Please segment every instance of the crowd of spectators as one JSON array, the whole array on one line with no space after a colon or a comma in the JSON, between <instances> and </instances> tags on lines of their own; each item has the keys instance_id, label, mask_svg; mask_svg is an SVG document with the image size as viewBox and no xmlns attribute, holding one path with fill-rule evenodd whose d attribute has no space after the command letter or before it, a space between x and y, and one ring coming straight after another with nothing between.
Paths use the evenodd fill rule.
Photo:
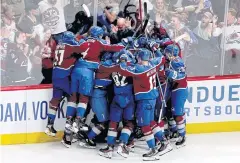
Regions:
<instances>
[{"instance_id":1,"label":"crowd of spectators","mask_svg":"<svg viewBox=\"0 0 240 163\"><path fill-rule=\"evenodd\" d=\"M50 42L52 36L56 41L60 37L62 32L68 30L81 35L86 35L93 22L94 0L89 0L1 0L1 86L44 84L51 83L51 68L41 66L45 57L42 52ZM221 60L224 60L224 74L240 74L240 0L229 0L229 8L225 11L226 0L142 0L142 4L147 1L150 17L150 21L147 28L147 33L151 34L156 31L161 33L162 28L166 30L168 36L180 45L189 76L197 76L220 75ZM140 13L139 6L139 0L98 0L97 20L98 25L104 27L107 33L105 39L111 43L115 44L120 42L122 38L132 36L137 27L141 24L141 17L144 17L144 13ZM82 6L84 3L88 10ZM19 10L21 6L25 8Z\"/></svg>"}]
</instances>

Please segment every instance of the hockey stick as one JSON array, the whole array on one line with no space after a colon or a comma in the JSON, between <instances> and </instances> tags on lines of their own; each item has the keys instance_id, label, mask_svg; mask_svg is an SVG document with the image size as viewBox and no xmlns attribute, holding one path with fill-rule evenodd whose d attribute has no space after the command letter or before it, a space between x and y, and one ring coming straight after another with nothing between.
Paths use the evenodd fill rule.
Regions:
<instances>
[{"instance_id":1,"label":"hockey stick","mask_svg":"<svg viewBox=\"0 0 240 163\"><path fill-rule=\"evenodd\" d=\"M145 19L148 13L147 12L147 4L148 3L144 2L144 15Z\"/></svg>"},{"instance_id":2,"label":"hockey stick","mask_svg":"<svg viewBox=\"0 0 240 163\"><path fill-rule=\"evenodd\" d=\"M142 27L142 23L143 19L142 14L142 2L143 1L139 0L139 12L141 24L140 27Z\"/></svg>"},{"instance_id":3,"label":"hockey stick","mask_svg":"<svg viewBox=\"0 0 240 163\"><path fill-rule=\"evenodd\" d=\"M162 88L162 87L159 76L158 72L156 73L158 84L159 82L159 88L161 101L162 103L160 112L158 122L159 124L161 120L160 116L161 118L162 114L163 107L167 107L165 99L166 90L166 86L164 92L164 94ZM153 58L154 58L153 54L152 57Z\"/></svg>"},{"instance_id":4,"label":"hockey stick","mask_svg":"<svg viewBox=\"0 0 240 163\"><path fill-rule=\"evenodd\" d=\"M161 96L162 100L161 98L162 104L161 108L163 108L163 103L165 108L166 106L167 108L165 98L165 93L163 93L162 88L160 81L159 75L157 72L156 77L157 75L157 80L159 84L159 89ZM150 16L147 12L147 4L148 3L144 2L144 13L146 17L145 19L146 19L144 23L144 25L142 29L142 31L144 34L149 20ZM160 113L160 117L162 113L162 112L161 110ZM153 58L154 58L153 54L152 57ZM160 123L159 119L158 122L159 123Z\"/></svg>"},{"instance_id":5,"label":"hockey stick","mask_svg":"<svg viewBox=\"0 0 240 163\"><path fill-rule=\"evenodd\" d=\"M145 22L142 28L142 33L144 33L145 35L145 30L148 23L150 17L150 14L149 16L147 8L147 4L148 3L144 2L144 17L147 21L148 20L146 23Z\"/></svg>"},{"instance_id":6,"label":"hockey stick","mask_svg":"<svg viewBox=\"0 0 240 163\"><path fill-rule=\"evenodd\" d=\"M86 4L82 4L83 9L88 18L91 16L90 10L89 9Z\"/></svg>"},{"instance_id":7,"label":"hockey stick","mask_svg":"<svg viewBox=\"0 0 240 163\"><path fill-rule=\"evenodd\" d=\"M164 83L166 83L163 96L164 100L164 106L163 106L163 102L161 108L159 115L158 123L160 123L162 117L163 107L165 107L166 108L167 107L165 99L167 89L168 85L168 83L169 79L167 78L166 82ZM177 45L176 44L175 40L173 46ZM170 66L170 64L169 64L167 68L171 67ZM172 51L172 57L173 55L173 49Z\"/></svg>"}]
</instances>

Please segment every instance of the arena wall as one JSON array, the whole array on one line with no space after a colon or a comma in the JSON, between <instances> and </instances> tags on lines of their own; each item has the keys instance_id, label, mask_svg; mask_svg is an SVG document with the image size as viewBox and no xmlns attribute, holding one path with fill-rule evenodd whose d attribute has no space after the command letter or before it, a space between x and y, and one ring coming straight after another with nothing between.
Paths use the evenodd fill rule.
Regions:
<instances>
[{"instance_id":1,"label":"arena wall","mask_svg":"<svg viewBox=\"0 0 240 163\"><path fill-rule=\"evenodd\" d=\"M39 143L53 141L60 141L65 122L66 110L66 99L61 104L61 108L58 112L56 120L56 128L59 132L56 138L51 138L45 135L44 132L47 121L47 117L48 103L51 97L52 85L42 85L38 86L10 87L1 88L0 99L0 144L4 145L11 144ZM188 134L201 133L224 132L240 131L240 76L234 75L236 76L209 77L189 78L189 96L185 106L187 118L187 130Z\"/></svg>"}]
</instances>

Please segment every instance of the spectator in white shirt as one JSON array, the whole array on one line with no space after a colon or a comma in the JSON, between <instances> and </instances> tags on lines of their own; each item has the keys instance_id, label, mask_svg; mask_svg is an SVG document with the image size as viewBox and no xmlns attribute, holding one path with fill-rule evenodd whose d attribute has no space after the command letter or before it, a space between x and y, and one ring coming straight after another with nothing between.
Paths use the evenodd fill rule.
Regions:
<instances>
[{"instance_id":1,"label":"spectator in white shirt","mask_svg":"<svg viewBox=\"0 0 240 163\"><path fill-rule=\"evenodd\" d=\"M51 29L51 32L54 39L58 42L61 38L63 33L67 30L66 27L65 21L64 12L63 8L68 4L65 0L43 0L37 5L39 5L39 9L42 16L42 22L45 28L47 29Z\"/></svg>"}]
</instances>

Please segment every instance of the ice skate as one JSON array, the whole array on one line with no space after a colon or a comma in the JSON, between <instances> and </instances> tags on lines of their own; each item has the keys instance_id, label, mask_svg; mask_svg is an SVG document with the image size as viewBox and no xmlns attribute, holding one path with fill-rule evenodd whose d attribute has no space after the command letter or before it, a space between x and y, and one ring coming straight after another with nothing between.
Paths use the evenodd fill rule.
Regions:
<instances>
[{"instance_id":1,"label":"ice skate","mask_svg":"<svg viewBox=\"0 0 240 163\"><path fill-rule=\"evenodd\" d=\"M74 133L78 133L78 131L83 131L87 132L89 130L88 126L84 123L84 119L80 119L76 118L74 123L73 124Z\"/></svg>"},{"instance_id":2,"label":"ice skate","mask_svg":"<svg viewBox=\"0 0 240 163\"><path fill-rule=\"evenodd\" d=\"M75 143L79 141L80 139L78 135L79 134L73 134L72 144L73 143Z\"/></svg>"},{"instance_id":3,"label":"ice skate","mask_svg":"<svg viewBox=\"0 0 240 163\"><path fill-rule=\"evenodd\" d=\"M179 136L178 139L175 144L177 148L177 149L182 147L186 146L186 137L184 136L185 137Z\"/></svg>"},{"instance_id":4,"label":"ice skate","mask_svg":"<svg viewBox=\"0 0 240 163\"><path fill-rule=\"evenodd\" d=\"M118 146L118 148L117 153L121 156L125 158L127 158L129 155L130 150L127 145L126 145L122 143Z\"/></svg>"},{"instance_id":5,"label":"ice skate","mask_svg":"<svg viewBox=\"0 0 240 163\"><path fill-rule=\"evenodd\" d=\"M157 157L158 151L156 147L155 148L151 148L149 152L145 154L143 154L143 161L154 161L159 160L159 159L158 155Z\"/></svg>"},{"instance_id":6,"label":"ice skate","mask_svg":"<svg viewBox=\"0 0 240 163\"><path fill-rule=\"evenodd\" d=\"M128 142L127 146L130 151L130 152L134 152L134 146L135 148L134 140L133 140L129 142Z\"/></svg>"},{"instance_id":7,"label":"ice skate","mask_svg":"<svg viewBox=\"0 0 240 163\"><path fill-rule=\"evenodd\" d=\"M158 147L158 155L161 156L173 150L173 148L170 143L166 140L162 142L159 142Z\"/></svg>"},{"instance_id":8,"label":"ice skate","mask_svg":"<svg viewBox=\"0 0 240 163\"><path fill-rule=\"evenodd\" d=\"M108 146L104 148L99 150L99 155L110 159L112 158L114 147L112 146Z\"/></svg>"},{"instance_id":9,"label":"ice skate","mask_svg":"<svg viewBox=\"0 0 240 163\"><path fill-rule=\"evenodd\" d=\"M72 131L76 134L77 134L79 130L78 125L76 122L73 122L72 127Z\"/></svg>"},{"instance_id":10,"label":"ice skate","mask_svg":"<svg viewBox=\"0 0 240 163\"><path fill-rule=\"evenodd\" d=\"M70 134L65 132L63 138L61 142L65 147L70 148L72 143L72 135Z\"/></svg>"},{"instance_id":11,"label":"ice skate","mask_svg":"<svg viewBox=\"0 0 240 163\"><path fill-rule=\"evenodd\" d=\"M45 130L45 134L47 134L49 136L55 137L57 133L58 132L54 129L53 125L47 125L46 129Z\"/></svg>"},{"instance_id":12,"label":"ice skate","mask_svg":"<svg viewBox=\"0 0 240 163\"><path fill-rule=\"evenodd\" d=\"M57 133L58 132L54 129L53 124L54 126L54 121L50 118L48 116L48 123L45 130L45 134L47 134L49 136L55 137Z\"/></svg>"},{"instance_id":13,"label":"ice skate","mask_svg":"<svg viewBox=\"0 0 240 163\"><path fill-rule=\"evenodd\" d=\"M178 139L179 135L177 131L175 132L171 132L169 138L170 136L170 142L176 142Z\"/></svg>"},{"instance_id":14,"label":"ice skate","mask_svg":"<svg viewBox=\"0 0 240 163\"><path fill-rule=\"evenodd\" d=\"M65 126L65 129L63 138L61 142L65 147L70 148L71 144L72 144L73 136L74 132L73 134L73 129L72 125L73 123L72 118L67 118Z\"/></svg>"},{"instance_id":15,"label":"ice skate","mask_svg":"<svg viewBox=\"0 0 240 163\"><path fill-rule=\"evenodd\" d=\"M166 139L168 140L172 139L170 137L171 134L169 130L167 129L168 130L164 130L164 134Z\"/></svg>"},{"instance_id":16,"label":"ice skate","mask_svg":"<svg viewBox=\"0 0 240 163\"><path fill-rule=\"evenodd\" d=\"M89 139L87 135L84 131L80 131L79 130L78 135L80 138L81 139L79 143L80 146L83 147L91 149L95 149L96 148L96 144L94 140Z\"/></svg>"},{"instance_id":17,"label":"ice skate","mask_svg":"<svg viewBox=\"0 0 240 163\"><path fill-rule=\"evenodd\" d=\"M68 132L70 131L74 133L73 122L72 118L67 118L65 126L65 131L69 131Z\"/></svg>"}]
</instances>

